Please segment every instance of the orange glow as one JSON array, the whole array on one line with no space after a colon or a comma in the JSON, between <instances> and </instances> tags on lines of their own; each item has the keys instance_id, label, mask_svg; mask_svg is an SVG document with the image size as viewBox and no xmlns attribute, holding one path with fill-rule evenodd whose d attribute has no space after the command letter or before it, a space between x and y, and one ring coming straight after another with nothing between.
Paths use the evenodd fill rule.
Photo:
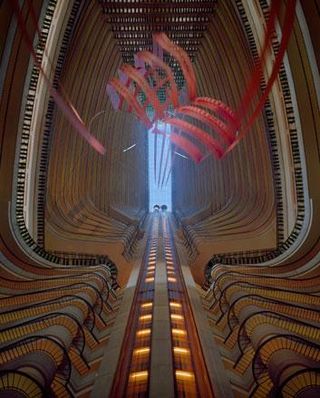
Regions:
<instances>
[{"instance_id":1,"label":"orange glow","mask_svg":"<svg viewBox=\"0 0 320 398\"><path fill-rule=\"evenodd\" d=\"M147 275L148 277L153 276L154 276L154 272L156 271L152 270L147 270Z\"/></svg>"},{"instance_id":2,"label":"orange glow","mask_svg":"<svg viewBox=\"0 0 320 398\"><path fill-rule=\"evenodd\" d=\"M148 303L143 303L141 306L141 308L149 308L153 306L153 303L151 302L146 302Z\"/></svg>"},{"instance_id":3,"label":"orange glow","mask_svg":"<svg viewBox=\"0 0 320 398\"><path fill-rule=\"evenodd\" d=\"M140 372L136 372L130 373L129 380L131 382L138 381L142 381L147 380L148 376L148 371L138 371Z\"/></svg>"},{"instance_id":4,"label":"orange glow","mask_svg":"<svg viewBox=\"0 0 320 398\"><path fill-rule=\"evenodd\" d=\"M184 329L180 329L174 328L172 330L172 334L175 335L179 336L186 335L186 331Z\"/></svg>"},{"instance_id":5,"label":"orange glow","mask_svg":"<svg viewBox=\"0 0 320 398\"><path fill-rule=\"evenodd\" d=\"M135 354L133 355L141 355L148 354L150 352L150 348L148 347L142 347L144 348L139 348L135 349L133 353Z\"/></svg>"},{"instance_id":6,"label":"orange glow","mask_svg":"<svg viewBox=\"0 0 320 398\"><path fill-rule=\"evenodd\" d=\"M152 318L152 314L146 314L148 315L143 315L139 317L139 320L142 321L151 320Z\"/></svg>"},{"instance_id":7,"label":"orange glow","mask_svg":"<svg viewBox=\"0 0 320 398\"><path fill-rule=\"evenodd\" d=\"M191 353L190 352L189 349L184 348L180 347L174 347L173 350L175 354L182 354L186 355Z\"/></svg>"},{"instance_id":8,"label":"orange glow","mask_svg":"<svg viewBox=\"0 0 320 398\"><path fill-rule=\"evenodd\" d=\"M170 315L172 320L182 320L185 318L181 315L177 314L172 314Z\"/></svg>"},{"instance_id":9,"label":"orange glow","mask_svg":"<svg viewBox=\"0 0 320 398\"><path fill-rule=\"evenodd\" d=\"M181 304L176 302L170 302L170 307L175 308L181 308Z\"/></svg>"},{"instance_id":10,"label":"orange glow","mask_svg":"<svg viewBox=\"0 0 320 398\"><path fill-rule=\"evenodd\" d=\"M176 370L175 373L177 379L182 380L189 381L194 380L194 374L195 373L181 370Z\"/></svg>"},{"instance_id":11,"label":"orange glow","mask_svg":"<svg viewBox=\"0 0 320 398\"><path fill-rule=\"evenodd\" d=\"M168 277L168 282L176 283L174 282L176 282L176 278L172 277Z\"/></svg>"},{"instance_id":12,"label":"orange glow","mask_svg":"<svg viewBox=\"0 0 320 398\"><path fill-rule=\"evenodd\" d=\"M138 337L150 335L151 333L151 329L143 329L138 331L137 330L137 335Z\"/></svg>"},{"instance_id":13,"label":"orange glow","mask_svg":"<svg viewBox=\"0 0 320 398\"><path fill-rule=\"evenodd\" d=\"M154 277L147 277L145 280L146 283L149 283L154 281Z\"/></svg>"}]
</instances>

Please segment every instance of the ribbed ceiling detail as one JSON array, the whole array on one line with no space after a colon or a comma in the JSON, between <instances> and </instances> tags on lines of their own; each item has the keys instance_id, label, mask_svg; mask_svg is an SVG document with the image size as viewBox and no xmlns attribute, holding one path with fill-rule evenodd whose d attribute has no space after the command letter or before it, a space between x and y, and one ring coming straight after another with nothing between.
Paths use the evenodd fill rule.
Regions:
<instances>
[{"instance_id":1,"label":"ribbed ceiling detail","mask_svg":"<svg viewBox=\"0 0 320 398\"><path fill-rule=\"evenodd\" d=\"M106 17L106 22L112 25L112 30L116 39L124 62L134 64L134 54L139 51L144 50L152 51L152 33L157 32L165 32L171 39L185 50L193 61L200 44L200 41L215 10L216 1L174 0L170 2L165 2L161 0L152 1L118 0L105 0L100 2ZM172 59L165 59L175 71L175 76L178 84L181 86L183 78L182 74L177 65Z\"/></svg>"}]
</instances>

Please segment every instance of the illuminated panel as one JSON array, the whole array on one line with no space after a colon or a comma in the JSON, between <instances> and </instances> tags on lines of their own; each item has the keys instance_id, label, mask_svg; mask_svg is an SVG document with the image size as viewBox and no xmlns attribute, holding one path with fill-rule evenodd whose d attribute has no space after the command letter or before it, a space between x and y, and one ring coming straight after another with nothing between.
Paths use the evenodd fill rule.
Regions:
<instances>
[{"instance_id":1,"label":"illuminated panel","mask_svg":"<svg viewBox=\"0 0 320 398\"><path fill-rule=\"evenodd\" d=\"M149 303L143 303L141 306L141 308L150 308L154 305L153 304L152 302L147 302Z\"/></svg>"},{"instance_id":2,"label":"illuminated panel","mask_svg":"<svg viewBox=\"0 0 320 398\"><path fill-rule=\"evenodd\" d=\"M138 348L134 350L133 354L136 355L144 355L149 354L150 350L150 348L148 347L144 347L142 348Z\"/></svg>"},{"instance_id":3,"label":"illuminated panel","mask_svg":"<svg viewBox=\"0 0 320 398\"><path fill-rule=\"evenodd\" d=\"M179 336L186 336L187 332L186 334L186 330L182 329L173 328L171 329L172 333L172 334L174 337Z\"/></svg>"},{"instance_id":4,"label":"illuminated panel","mask_svg":"<svg viewBox=\"0 0 320 398\"><path fill-rule=\"evenodd\" d=\"M152 318L152 314L146 314L148 315L143 315L139 317L139 321L150 321Z\"/></svg>"},{"instance_id":5,"label":"illuminated panel","mask_svg":"<svg viewBox=\"0 0 320 398\"><path fill-rule=\"evenodd\" d=\"M194 381L194 373L192 372L184 371L180 370L176 370L175 373L177 379L184 381L190 381L190 380Z\"/></svg>"},{"instance_id":6,"label":"illuminated panel","mask_svg":"<svg viewBox=\"0 0 320 398\"><path fill-rule=\"evenodd\" d=\"M181 303L179 303L171 301L169 304L171 308L181 308L181 306L182 308Z\"/></svg>"},{"instance_id":7,"label":"illuminated panel","mask_svg":"<svg viewBox=\"0 0 320 398\"><path fill-rule=\"evenodd\" d=\"M180 347L175 347L173 348L174 354L179 355L189 355L190 353L189 349Z\"/></svg>"},{"instance_id":8,"label":"illuminated panel","mask_svg":"<svg viewBox=\"0 0 320 398\"><path fill-rule=\"evenodd\" d=\"M158 246L159 217L154 217L149 232L149 237L147 244L138 279L129 319L127 326L126 335L124 339L118 367L110 396L121 396L130 398L147 397L149 393L150 364L151 352L152 327L154 292L154 279Z\"/></svg>"},{"instance_id":9,"label":"illuminated panel","mask_svg":"<svg viewBox=\"0 0 320 398\"><path fill-rule=\"evenodd\" d=\"M202 354L201 348L196 331L190 306L179 263L176 256L170 229L168 217L162 216L162 226L164 242L168 288L169 305L171 332L173 359L173 366L175 386L175 396L182 397L213 397L213 394L204 360Z\"/></svg>"},{"instance_id":10,"label":"illuminated panel","mask_svg":"<svg viewBox=\"0 0 320 398\"><path fill-rule=\"evenodd\" d=\"M178 314L171 314L171 320L176 321L183 321L184 319L184 318L182 315Z\"/></svg>"},{"instance_id":11,"label":"illuminated panel","mask_svg":"<svg viewBox=\"0 0 320 398\"><path fill-rule=\"evenodd\" d=\"M136 332L137 337L141 337L148 336L151 334L151 329L147 328L149 329L142 329L137 331L137 334Z\"/></svg>"}]
</instances>

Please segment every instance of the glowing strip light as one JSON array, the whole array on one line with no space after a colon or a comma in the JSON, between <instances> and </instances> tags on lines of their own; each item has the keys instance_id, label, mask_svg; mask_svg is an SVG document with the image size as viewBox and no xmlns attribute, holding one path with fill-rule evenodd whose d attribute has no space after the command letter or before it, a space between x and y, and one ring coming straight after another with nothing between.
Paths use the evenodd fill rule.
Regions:
<instances>
[{"instance_id":1,"label":"glowing strip light","mask_svg":"<svg viewBox=\"0 0 320 398\"><path fill-rule=\"evenodd\" d=\"M176 336L185 336L186 334L186 330L182 329L172 328L172 330L171 330L173 335Z\"/></svg>"},{"instance_id":2,"label":"glowing strip light","mask_svg":"<svg viewBox=\"0 0 320 398\"><path fill-rule=\"evenodd\" d=\"M172 320L178 320L182 321L184 318L182 315L176 314L172 314L170 315Z\"/></svg>"},{"instance_id":3,"label":"glowing strip light","mask_svg":"<svg viewBox=\"0 0 320 398\"><path fill-rule=\"evenodd\" d=\"M147 380L148 376L148 371L145 370L145 371L134 372L129 375L129 381L131 382L138 381L142 381Z\"/></svg>"},{"instance_id":4,"label":"glowing strip light","mask_svg":"<svg viewBox=\"0 0 320 398\"><path fill-rule=\"evenodd\" d=\"M192 372L180 370L176 370L175 373L176 377L178 380L193 381L195 378L194 373Z\"/></svg>"},{"instance_id":5,"label":"glowing strip light","mask_svg":"<svg viewBox=\"0 0 320 398\"><path fill-rule=\"evenodd\" d=\"M189 349L184 348L180 347L174 347L173 350L175 354L187 355L191 354L190 353Z\"/></svg>"},{"instance_id":6,"label":"glowing strip light","mask_svg":"<svg viewBox=\"0 0 320 398\"><path fill-rule=\"evenodd\" d=\"M137 331L136 335L139 337L147 336L151 334L151 329L143 329L138 331Z\"/></svg>"},{"instance_id":7,"label":"glowing strip light","mask_svg":"<svg viewBox=\"0 0 320 398\"><path fill-rule=\"evenodd\" d=\"M153 306L153 303L151 302L146 302L148 303L143 303L141 306L141 308L149 308Z\"/></svg>"},{"instance_id":8,"label":"glowing strip light","mask_svg":"<svg viewBox=\"0 0 320 398\"><path fill-rule=\"evenodd\" d=\"M138 348L134 350L133 354L136 355L142 355L149 354L150 350L150 347L144 347L142 348Z\"/></svg>"},{"instance_id":9,"label":"glowing strip light","mask_svg":"<svg viewBox=\"0 0 320 398\"><path fill-rule=\"evenodd\" d=\"M139 317L139 320L142 321L147 321L152 319L152 314L146 314L148 315L143 315Z\"/></svg>"},{"instance_id":10,"label":"glowing strip light","mask_svg":"<svg viewBox=\"0 0 320 398\"><path fill-rule=\"evenodd\" d=\"M170 307L175 308L181 308L182 307L180 303L175 302L171 302L169 303Z\"/></svg>"},{"instance_id":11,"label":"glowing strip light","mask_svg":"<svg viewBox=\"0 0 320 398\"><path fill-rule=\"evenodd\" d=\"M134 148L137 144L135 144L131 145L131 146L127 148L122 151L124 153Z\"/></svg>"},{"instance_id":12,"label":"glowing strip light","mask_svg":"<svg viewBox=\"0 0 320 398\"><path fill-rule=\"evenodd\" d=\"M190 158L178 152L174 151L174 155L175 154L183 158L188 160Z\"/></svg>"}]
</instances>

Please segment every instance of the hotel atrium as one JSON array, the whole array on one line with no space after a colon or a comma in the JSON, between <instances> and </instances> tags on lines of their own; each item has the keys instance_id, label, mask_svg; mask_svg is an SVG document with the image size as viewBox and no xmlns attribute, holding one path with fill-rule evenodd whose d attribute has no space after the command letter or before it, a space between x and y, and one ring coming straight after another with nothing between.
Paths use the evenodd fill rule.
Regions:
<instances>
[{"instance_id":1,"label":"hotel atrium","mask_svg":"<svg viewBox=\"0 0 320 398\"><path fill-rule=\"evenodd\" d=\"M320 0L0 0L0 154L0 398L74 397L81 398L125 397L320 398ZM138 54L149 51L173 73L154 77L151 67L137 67ZM193 118L169 105L165 118L154 119L158 109L150 107L152 101L162 107L174 98L174 86L179 90L179 103ZM198 104L205 99L222 112L215 117L199 105L195 111L187 100L194 82ZM232 109L243 119L231 133L223 129ZM162 51L156 42L164 41L165 33L170 40L175 52ZM218 135L205 128L200 113L216 123ZM153 87L137 95L142 74ZM112 82L121 82L124 96L112 93ZM229 142L228 150L217 156L217 142ZM153 120L138 118L137 109L141 109ZM171 85L157 91L159 82L170 81ZM130 69L134 80L126 79L124 71ZM192 134L177 126L191 125Z\"/></svg>"}]
</instances>

